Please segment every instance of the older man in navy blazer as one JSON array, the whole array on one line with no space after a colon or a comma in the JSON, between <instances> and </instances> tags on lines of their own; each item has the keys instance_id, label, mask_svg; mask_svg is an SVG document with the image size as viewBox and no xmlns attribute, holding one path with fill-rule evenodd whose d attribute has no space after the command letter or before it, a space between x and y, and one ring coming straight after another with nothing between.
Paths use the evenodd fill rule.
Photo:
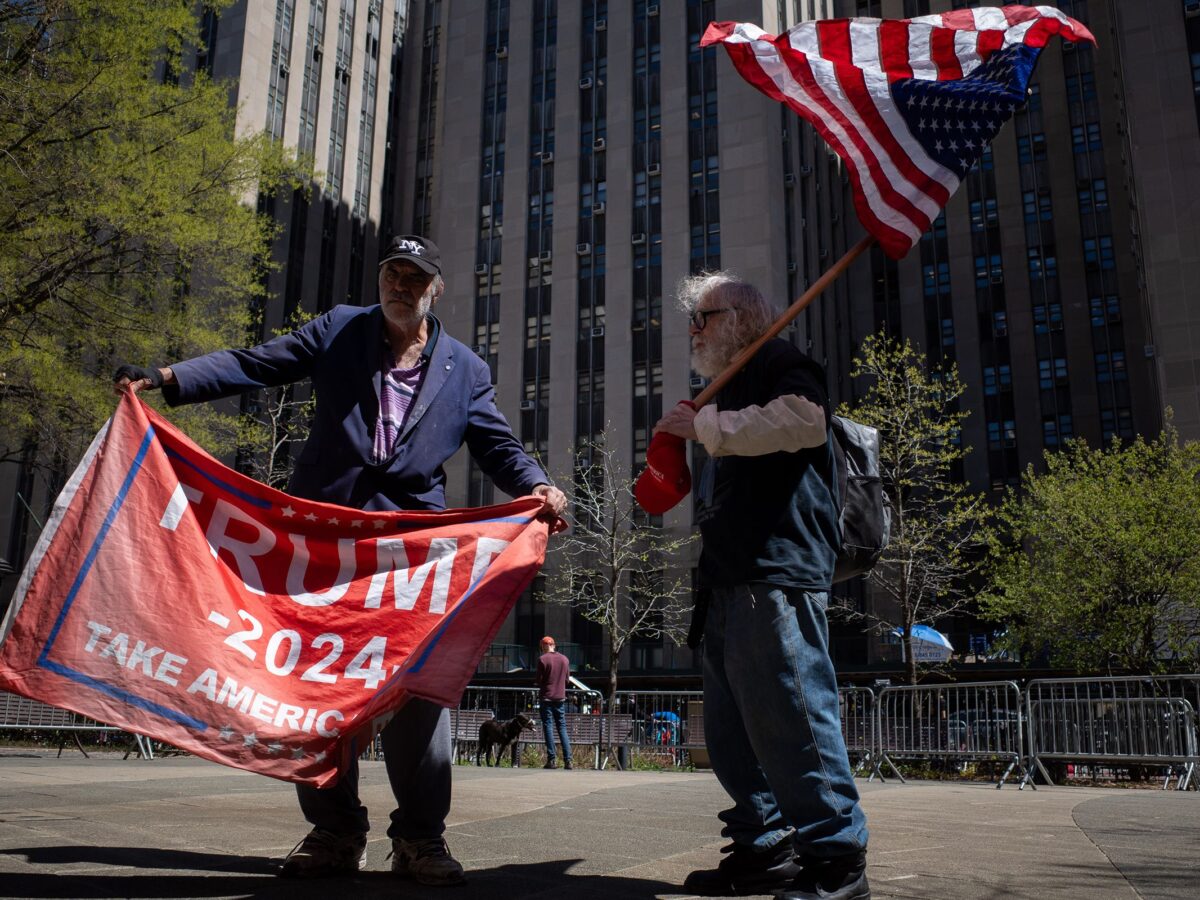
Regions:
<instances>
[{"instance_id":1,"label":"older man in navy blazer","mask_svg":"<svg viewBox=\"0 0 1200 900\"><path fill-rule=\"evenodd\" d=\"M501 490L513 496L540 495L548 517L560 514L567 501L523 448L496 406L488 366L464 345L447 334L429 310L444 290L438 247L426 238L408 235L393 239L379 262L379 305L363 308L340 305L293 332L250 349L220 351L158 369L121 365L114 377L118 390L160 387L171 405L207 401L310 377L317 401L311 434L300 453L288 489L293 495L368 510L420 509L439 510L445 507L445 462L465 443L477 464ZM382 732L387 772L398 805L391 815L392 871L433 886L464 881L462 866L450 855L443 836L451 797L451 745L448 711L426 701L410 700ZM352 763L332 789L297 786L302 811L314 828L285 859L281 875L307 877L357 871L366 865L367 811L358 798L358 764Z\"/></svg>"}]
</instances>

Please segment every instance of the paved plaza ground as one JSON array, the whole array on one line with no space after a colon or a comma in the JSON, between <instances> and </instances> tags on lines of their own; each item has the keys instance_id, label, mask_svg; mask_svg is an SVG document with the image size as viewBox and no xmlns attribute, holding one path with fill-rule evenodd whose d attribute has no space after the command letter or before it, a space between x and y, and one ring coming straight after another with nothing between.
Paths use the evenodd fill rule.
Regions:
<instances>
[{"instance_id":1,"label":"paved plaza ground","mask_svg":"<svg viewBox=\"0 0 1200 900\"><path fill-rule=\"evenodd\" d=\"M369 869L358 876L313 883L280 880L273 874L281 859L306 830L290 785L194 759L56 758L33 752L0 756L0 897L140 898L442 898L446 900L499 900L687 897L679 886L688 871L717 861L723 792L711 773L456 768L453 806L447 838L470 876L464 887L432 890L389 876L385 831L390 803L382 763L364 763L363 795L376 823L369 846ZM1070 787L998 790L984 783L859 783L872 834L869 864L874 897L950 900L973 898L1068 898L1074 900L1200 897L1200 793Z\"/></svg>"}]
</instances>

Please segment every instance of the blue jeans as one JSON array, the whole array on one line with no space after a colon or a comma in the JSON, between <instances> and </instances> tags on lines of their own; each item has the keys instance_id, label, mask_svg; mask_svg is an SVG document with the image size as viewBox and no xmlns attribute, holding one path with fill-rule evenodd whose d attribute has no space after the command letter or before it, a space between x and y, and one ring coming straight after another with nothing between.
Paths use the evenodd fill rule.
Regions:
<instances>
[{"instance_id":1,"label":"blue jeans","mask_svg":"<svg viewBox=\"0 0 1200 900\"><path fill-rule=\"evenodd\" d=\"M789 827L799 856L830 857L866 850L868 834L841 731L836 676L828 653L827 594L758 583L713 589L704 631L704 727L713 769L735 806L720 813L723 835L739 844L759 850L772 847L787 837Z\"/></svg>"},{"instance_id":2,"label":"blue jeans","mask_svg":"<svg viewBox=\"0 0 1200 900\"><path fill-rule=\"evenodd\" d=\"M555 732L556 728L561 739L563 760L565 764L570 764L572 759L570 743L567 734L565 714L565 700L540 700L539 711L547 753L548 762L555 762L556 755Z\"/></svg>"},{"instance_id":3,"label":"blue jeans","mask_svg":"<svg viewBox=\"0 0 1200 900\"><path fill-rule=\"evenodd\" d=\"M388 838L415 840L440 837L444 832L451 801L451 737L448 710L430 702L413 698L403 706L381 732L386 771L397 805L391 816ZM368 812L358 796L359 769L356 756L334 786L325 789L297 783L297 791L303 814L312 825L343 835L365 833L369 830Z\"/></svg>"}]
</instances>

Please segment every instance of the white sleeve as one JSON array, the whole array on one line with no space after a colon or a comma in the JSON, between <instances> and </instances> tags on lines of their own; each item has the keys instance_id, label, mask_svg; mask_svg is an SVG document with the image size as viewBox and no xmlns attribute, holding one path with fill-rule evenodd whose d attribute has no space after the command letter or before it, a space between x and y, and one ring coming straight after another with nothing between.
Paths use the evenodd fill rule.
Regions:
<instances>
[{"instance_id":1,"label":"white sleeve","mask_svg":"<svg viewBox=\"0 0 1200 900\"><path fill-rule=\"evenodd\" d=\"M792 394L776 398L763 406L752 405L737 411L719 411L714 404L703 407L695 417L694 423L698 438L711 456L755 456L778 452L790 452L823 445L827 438L825 414L820 406L801 396Z\"/></svg>"}]
</instances>

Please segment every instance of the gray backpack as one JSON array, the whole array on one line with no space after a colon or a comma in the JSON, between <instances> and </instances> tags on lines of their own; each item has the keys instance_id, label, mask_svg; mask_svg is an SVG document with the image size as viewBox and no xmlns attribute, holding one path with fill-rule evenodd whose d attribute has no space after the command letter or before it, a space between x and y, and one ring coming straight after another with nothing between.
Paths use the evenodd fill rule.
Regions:
<instances>
[{"instance_id":1,"label":"gray backpack","mask_svg":"<svg viewBox=\"0 0 1200 900\"><path fill-rule=\"evenodd\" d=\"M891 513L890 503L884 491L879 466L879 431L875 428L835 415L831 418L839 503L839 526L843 542L836 561L833 582L840 582L868 572L880 558L889 541Z\"/></svg>"}]
</instances>

